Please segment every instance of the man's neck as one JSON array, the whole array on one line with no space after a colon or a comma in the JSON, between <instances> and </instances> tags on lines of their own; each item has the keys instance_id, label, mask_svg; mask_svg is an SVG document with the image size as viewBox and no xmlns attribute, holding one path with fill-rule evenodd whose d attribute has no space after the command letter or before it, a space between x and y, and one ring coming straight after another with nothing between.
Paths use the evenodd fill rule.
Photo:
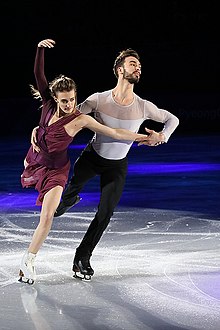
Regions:
<instances>
[{"instance_id":1,"label":"man's neck","mask_svg":"<svg viewBox=\"0 0 220 330\"><path fill-rule=\"evenodd\" d=\"M118 82L116 86L112 91L112 95L114 99L118 104L123 105L128 105L132 103L134 99L134 94L133 89L134 85L127 82L127 83Z\"/></svg>"}]
</instances>

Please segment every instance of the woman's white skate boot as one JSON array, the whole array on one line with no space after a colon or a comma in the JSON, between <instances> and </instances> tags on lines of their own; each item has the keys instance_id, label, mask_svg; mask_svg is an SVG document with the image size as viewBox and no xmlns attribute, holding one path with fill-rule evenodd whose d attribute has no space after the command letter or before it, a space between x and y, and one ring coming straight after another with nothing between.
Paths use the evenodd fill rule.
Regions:
<instances>
[{"instance_id":1,"label":"woman's white skate boot","mask_svg":"<svg viewBox=\"0 0 220 330\"><path fill-rule=\"evenodd\" d=\"M34 263L36 255L37 254L29 253L31 252L26 252L23 257L21 262L19 275L20 277L18 281L30 284L34 284L34 283L36 279L36 275Z\"/></svg>"}]
</instances>

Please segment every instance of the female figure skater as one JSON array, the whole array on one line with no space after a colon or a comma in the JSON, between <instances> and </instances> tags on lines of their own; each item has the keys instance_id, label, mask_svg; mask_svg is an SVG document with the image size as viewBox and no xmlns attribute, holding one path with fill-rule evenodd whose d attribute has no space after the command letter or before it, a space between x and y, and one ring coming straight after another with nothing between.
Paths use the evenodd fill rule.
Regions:
<instances>
[{"instance_id":1,"label":"female figure skater","mask_svg":"<svg viewBox=\"0 0 220 330\"><path fill-rule=\"evenodd\" d=\"M36 203L38 205L42 205L39 224L35 230L30 244L21 261L19 276L19 281L31 284L36 280L36 275L34 261L37 253L48 235L51 228L55 210L59 204L63 190L67 182L70 166L70 161L68 155L68 147L76 134L84 128L87 128L95 132L103 134L119 140L138 141L142 144L147 144L147 135L139 134L123 129L116 129L104 126L88 115L82 114L76 107L76 86L73 80L63 75L56 78L48 84L44 71L44 47L53 48L56 42L51 39L46 39L39 42L35 59L34 70L37 88L31 87L34 98L40 98L42 102L42 109L37 136L37 143L39 147L39 152L35 152L31 145L24 162L25 168L21 177L21 182L23 187L34 187L39 193Z\"/></svg>"}]
</instances>

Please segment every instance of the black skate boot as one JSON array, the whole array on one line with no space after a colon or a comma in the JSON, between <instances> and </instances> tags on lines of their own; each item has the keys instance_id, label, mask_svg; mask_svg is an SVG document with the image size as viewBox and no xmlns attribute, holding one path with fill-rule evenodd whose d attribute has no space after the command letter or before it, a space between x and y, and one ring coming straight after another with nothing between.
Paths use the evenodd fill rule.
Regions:
<instances>
[{"instance_id":1,"label":"black skate boot","mask_svg":"<svg viewBox=\"0 0 220 330\"><path fill-rule=\"evenodd\" d=\"M72 201L73 202L68 204L66 203L62 200L59 205L54 214L54 217L58 217L65 213L67 211L75 205L79 203L81 199L79 195L76 195L75 199Z\"/></svg>"},{"instance_id":2,"label":"black skate boot","mask_svg":"<svg viewBox=\"0 0 220 330\"><path fill-rule=\"evenodd\" d=\"M87 280L91 280L91 276L93 276L94 272L90 264L90 255L89 255L82 257L76 255L74 259L73 265L72 269L75 274L73 275L74 277L83 279ZM79 273L84 276L82 277L80 276L76 273Z\"/></svg>"}]
</instances>

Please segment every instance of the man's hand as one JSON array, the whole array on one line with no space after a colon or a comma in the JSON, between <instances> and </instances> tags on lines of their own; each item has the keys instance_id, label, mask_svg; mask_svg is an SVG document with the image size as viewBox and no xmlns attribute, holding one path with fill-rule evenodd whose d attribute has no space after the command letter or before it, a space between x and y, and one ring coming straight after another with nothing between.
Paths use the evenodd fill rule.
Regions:
<instances>
[{"instance_id":1,"label":"man's hand","mask_svg":"<svg viewBox=\"0 0 220 330\"><path fill-rule=\"evenodd\" d=\"M142 145L153 146L157 146L163 143L165 143L165 135L162 133L155 132L154 130L151 130L147 128L145 128L145 130L148 134L145 140L138 143L138 146Z\"/></svg>"},{"instance_id":2,"label":"man's hand","mask_svg":"<svg viewBox=\"0 0 220 330\"><path fill-rule=\"evenodd\" d=\"M39 146L37 144L37 131L39 127L38 125L37 127L35 127L32 131L31 138L31 142L33 150L33 152L39 152L40 150Z\"/></svg>"}]
</instances>

